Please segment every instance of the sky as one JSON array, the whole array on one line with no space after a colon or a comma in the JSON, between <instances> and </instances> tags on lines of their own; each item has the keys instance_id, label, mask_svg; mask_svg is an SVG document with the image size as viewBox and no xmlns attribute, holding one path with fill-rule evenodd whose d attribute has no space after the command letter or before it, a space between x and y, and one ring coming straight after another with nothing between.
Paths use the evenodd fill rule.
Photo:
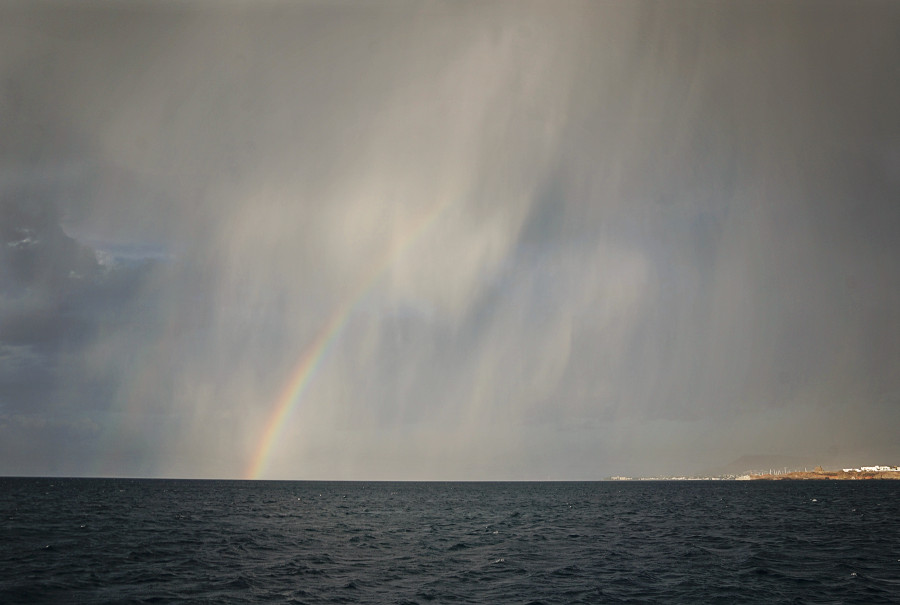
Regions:
<instances>
[{"instance_id":1,"label":"sky","mask_svg":"<svg viewBox=\"0 0 900 605\"><path fill-rule=\"evenodd\" d=\"M611 475L687 474L759 454L833 466L900 463L900 61L900 4L889 1L477 2L397 1L1 1L0 21L0 475L403 480L601 479Z\"/></svg>"}]
</instances>

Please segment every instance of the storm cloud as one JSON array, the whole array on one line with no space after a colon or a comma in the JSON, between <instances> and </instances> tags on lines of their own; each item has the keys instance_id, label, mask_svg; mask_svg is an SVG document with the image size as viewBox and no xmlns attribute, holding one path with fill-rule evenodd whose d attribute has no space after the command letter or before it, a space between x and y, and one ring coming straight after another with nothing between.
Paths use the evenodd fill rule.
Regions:
<instances>
[{"instance_id":1,"label":"storm cloud","mask_svg":"<svg viewBox=\"0 0 900 605\"><path fill-rule=\"evenodd\" d=\"M264 476L318 479L594 479L613 474L687 473L763 452L828 465L897 464L900 450L893 428L900 423L900 81L900 8L890 2L480 3L6 2L0 16L0 474L243 477L288 380L338 310L339 328L275 440Z\"/></svg>"}]
</instances>

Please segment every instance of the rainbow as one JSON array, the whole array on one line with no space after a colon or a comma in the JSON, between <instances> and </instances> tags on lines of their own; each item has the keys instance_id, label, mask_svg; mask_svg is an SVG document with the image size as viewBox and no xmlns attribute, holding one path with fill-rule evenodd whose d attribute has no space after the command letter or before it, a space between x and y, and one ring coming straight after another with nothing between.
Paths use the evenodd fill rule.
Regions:
<instances>
[{"instance_id":1,"label":"rainbow","mask_svg":"<svg viewBox=\"0 0 900 605\"><path fill-rule=\"evenodd\" d=\"M365 272L360 284L330 316L320 329L295 366L275 402L245 475L246 479L259 479L265 471L272 452L292 412L298 404L330 348L338 339L353 310L388 269L405 250L422 236L449 205L449 196L432 207L399 237L395 238L384 254Z\"/></svg>"}]
</instances>

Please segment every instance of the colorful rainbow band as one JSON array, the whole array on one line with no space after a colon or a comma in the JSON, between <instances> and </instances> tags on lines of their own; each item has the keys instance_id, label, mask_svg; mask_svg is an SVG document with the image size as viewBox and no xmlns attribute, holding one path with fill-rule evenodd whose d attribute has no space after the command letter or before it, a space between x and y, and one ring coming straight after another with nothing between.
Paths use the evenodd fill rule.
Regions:
<instances>
[{"instance_id":1,"label":"colorful rainbow band","mask_svg":"<svg viewBox=\"0 0 900 605\"><path fill-rule=\"evenodd\" d=\"M246 479L258 479L264 474L275 446L292 412L299 402L331 346L337 340L353 310L386 271L407 248L418 239L448 206L449 198L438 203L391 245L384 256L367 271L360 287L337 308L322 327L294 367L273 408L245 474Z\"/></svg>"}]
</instances>

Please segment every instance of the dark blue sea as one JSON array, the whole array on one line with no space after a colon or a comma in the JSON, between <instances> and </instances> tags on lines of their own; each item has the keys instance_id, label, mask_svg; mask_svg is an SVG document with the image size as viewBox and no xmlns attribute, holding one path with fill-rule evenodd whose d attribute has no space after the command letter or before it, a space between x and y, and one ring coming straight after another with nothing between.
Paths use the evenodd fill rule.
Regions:
<instances>
[{"instance_id":1,"label":"dark blue sea","mask_svg":"<svg viewBox=\"0 0 900 605\"><path fill-rule=\"evenodd\" d=\"M471 483L266 482L163 480L0 478L0 603L19 603L589 603L900 603L900 482L695 482Z\"/></svg>"}]
</instances>

